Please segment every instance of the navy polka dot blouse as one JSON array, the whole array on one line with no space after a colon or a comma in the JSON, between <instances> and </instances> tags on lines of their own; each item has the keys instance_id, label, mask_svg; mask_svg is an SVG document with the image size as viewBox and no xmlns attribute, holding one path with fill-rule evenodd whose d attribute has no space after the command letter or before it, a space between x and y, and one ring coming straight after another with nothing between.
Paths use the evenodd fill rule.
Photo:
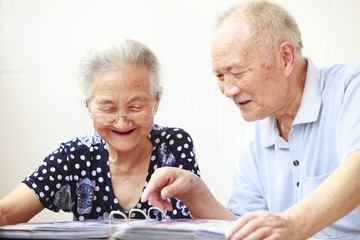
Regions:
<instances>
[{"instance_id":1,"label":"navy polka dot blouse","mask_svg":"<svg viewBox=\"0 0 360 240\"><path fill-rule=\"evenodd\" d=\"M108 153L105 141L94 131L93 133L62 144L58 149L50 154L34 172L23 181L28 186L34 191L44 206L49 209L56 212L60 210L73 213L73 220L79 220L94 219L107 220L109 215L112 210L118 210L128 214L120 205L114 194L112 187L108 159ZM191 137L183 129L162 127L155 124L148 136L153 145L153 149L147 177L144 186L146 186L154 170L160 167L167 166L182 168L192 172L200 176L200 174ZM169 199L173 207L173 211L165 211L168 219L176 219L191 218L189 211L181 201L176 199ZM143 210L146 213L151 206L149 202L141 203L140 199L135 208ZM161 219L164 217L159 211L155 210L150 212L150 218ZM131 218L144 218L141 213L133 212Z\"/></svg>"}]
</instances>

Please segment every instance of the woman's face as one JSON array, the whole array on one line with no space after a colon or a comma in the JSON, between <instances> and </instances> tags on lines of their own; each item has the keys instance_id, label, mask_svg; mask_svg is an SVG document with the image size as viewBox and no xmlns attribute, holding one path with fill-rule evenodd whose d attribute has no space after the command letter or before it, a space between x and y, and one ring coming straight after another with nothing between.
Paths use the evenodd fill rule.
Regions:
<instances>
[{"instance_id":1,"label":"woman's face","mask_svg":"<svg viewBox=\"0 0 360 240\"><path fill-rule=\"evenodd\" d=\"M150 72L146 67L140 66L138 67L125 67L118 70L97 75L93 78L92 85L93 95L88 104L89 114L126 114L147 113L155 115L159 103L154 99L150 91ZM94 120L94 127L97 132L107 143L109 147L119 152L129 152L134 150L144 144L153 125L153 118L150 117L148 122L139 124L133 121L128 121L126 117L120 117L116 123L108 125L104 125Z\"/></svg>"}]
</instances>

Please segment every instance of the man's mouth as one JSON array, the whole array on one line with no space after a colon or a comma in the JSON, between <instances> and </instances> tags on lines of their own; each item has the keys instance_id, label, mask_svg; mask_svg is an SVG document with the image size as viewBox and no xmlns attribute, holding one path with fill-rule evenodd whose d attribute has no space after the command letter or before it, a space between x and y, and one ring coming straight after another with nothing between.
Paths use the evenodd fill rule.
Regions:
<instances>
[{"instance_id":1,"label":"man's mouth","mask_svg":"<svg viewBox=\"0 0 360 240\"><path fill-rule=\"evenodd\" d=\"M238 102L238 105L241 106L245 105L251 101L252 100L245 100L247 101L242 101Z\"/></svg>"}]
</instances>

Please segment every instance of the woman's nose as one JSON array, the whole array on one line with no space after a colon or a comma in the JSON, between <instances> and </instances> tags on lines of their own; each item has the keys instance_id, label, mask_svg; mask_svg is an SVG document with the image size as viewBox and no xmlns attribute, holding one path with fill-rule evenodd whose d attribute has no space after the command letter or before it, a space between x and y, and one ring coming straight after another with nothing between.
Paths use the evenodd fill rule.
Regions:
<instances>
[{"instance_id":1,"label":"woman's nose","mask_svg":"<svg viewBox=\"0 0 360 240\"><path fill-rule=\"evenodd\" d=\"M127 116L118 116L118 120L113 124L116 128L122 129L120 128L126 128L128 127L133 123L127 119Z\"/></svg>"}]
</instances>

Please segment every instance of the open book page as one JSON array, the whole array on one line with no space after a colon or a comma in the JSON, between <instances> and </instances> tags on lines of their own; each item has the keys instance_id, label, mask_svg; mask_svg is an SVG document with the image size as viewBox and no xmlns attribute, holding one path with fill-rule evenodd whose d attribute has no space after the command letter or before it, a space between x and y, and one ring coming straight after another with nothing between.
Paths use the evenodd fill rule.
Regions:
<instances>
[{"instance_id":1,"label":"open book page","mask_svg":"<svg viewBox=\"0 0 360 240\"><path fill-rule=\"evenodd\" d=\"M164 215L165 220L166 216L162 210L155 207L149 209L148 214L139 209L132 209L127 216L124 212L115 211L111 212L107 221L94 220L78 221L53 222L31 223L23 223L14 225L0 226L0 239L30 239L34 238L39 239L106 239L111 237L118 227L125 227L136 222L148 222L150 218L149 215L150 210L156 210L161 211ZM129 217L133 211L137 211L143 214L145 219L132 219Z\"/></svg>"},{"instance_id":2,"label":"open book page","mask_svg":"<svg viewBox=\"0 0 360 240\"><path fill-rule=\"evenodd\" d=\"M144 235L148 239L170 239L174 240L179 239L184 240L189 239L225 239L224 237L226 232L234 223L234 221L214 220L194 219L192 220L172 220L157 222L150 222L146 223L142 222L135 222L126 227L124 226L119 226L116 231L113 235L114 238L131 240L132 239L144 239Z\"/></svg>"},{"instance_id":3,"label":"open book page","mask_svg":"<svg viewBox=\"0 0 360 240\"><path fill-rule=\"evenodd\" d=\"M123 225L127 226L128 224L125 220L121 221L116 221L116 223L109 224L108 221L94 221L70 221L66 222L38 223L25 223L13 225L9 225L0 227L0 238L22 238L27 239L31 238L44 239L100 239L105 239L111 236L115 232L117 227Z\"/></svg>"},{"instance_id":4,"label":"open book page","mask_svg":"<svg viewBox=\"0 0 360 240\"><path fill-rule=\"evenodd\" d=\"M134 239L170 239L174 240L179 239L183 240L186 239L224 239L225 232L233 225L233 221L193 219L173 220L168 220L164 213L164 220L160 221L155 221L149 218L149 215L144 213L145 219L132 219L123 213L115 211L110 213L108 221L98 221L96 220L40 223L25 223L13 225L9 225L0 227L0 239L53 239L125 239L129 240ZM119 217L125 219L119 219L114 217ZM133 211L142 211L137 209Z\"/></svg>"}]
</instances>

